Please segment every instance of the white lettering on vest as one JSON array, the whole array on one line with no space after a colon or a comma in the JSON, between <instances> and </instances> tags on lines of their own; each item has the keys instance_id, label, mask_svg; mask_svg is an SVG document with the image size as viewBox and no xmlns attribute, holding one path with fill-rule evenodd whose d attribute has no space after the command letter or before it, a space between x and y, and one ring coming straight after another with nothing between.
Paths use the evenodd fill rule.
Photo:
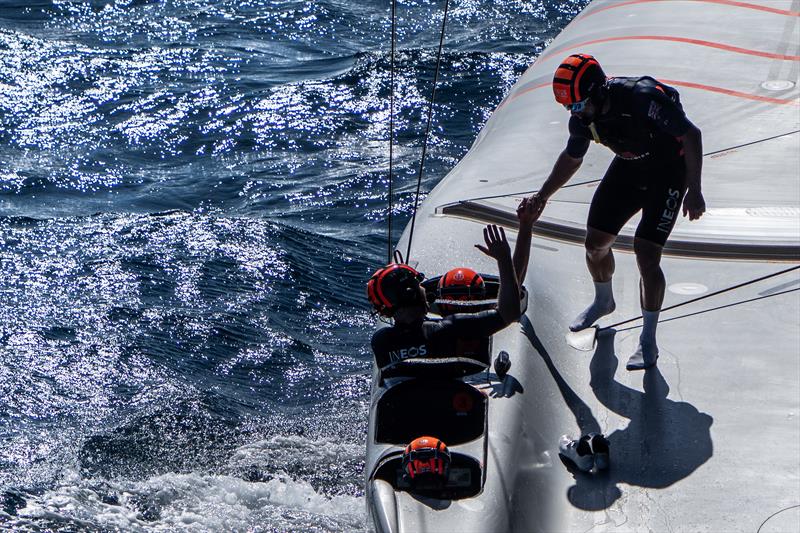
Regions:
<instances>
[{"instance_id":1,"label":"white lettering on vest","mask_svg":"<svg viewBox=\"0 0 800 533\"><path fill-rule=\"evenodd\" d=\"M390 359L393 362L402 360L408 358L421 357L427 355L427 349L425 344L418 346L419 347L414 346L407 348L403 348L393 351L389 351Z\"/></svg>"}]
</instances>

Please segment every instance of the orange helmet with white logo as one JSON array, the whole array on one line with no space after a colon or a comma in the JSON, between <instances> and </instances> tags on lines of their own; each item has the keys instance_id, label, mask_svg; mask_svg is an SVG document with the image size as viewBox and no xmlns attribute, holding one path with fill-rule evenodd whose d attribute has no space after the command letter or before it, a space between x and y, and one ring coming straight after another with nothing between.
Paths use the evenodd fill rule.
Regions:
<instances>
[{"instance_id":1,"label":"orange helmet with white logo","mask_svg":"<svg viewBox=\"0 0 800 533\"><path fill-rule=\"evenodd\" d=\"M486 291L485 283L480 274L470 268L460 267L452 269L440 278L438 285L438 297L444 300L457 300L464 301L479 300L484 298ZM458 310L458 306L442 303L437 305L441 310L453 312Z\"/></svg>"},{"instance_id":2,"label":"orange helmet with white logo","mask_svg":"<svg viewBox=\"0 0 800 533\"><path fill-rule=\"evenodd\" d=\"M553 81L553 88L556 101L565 106L569 106L585 100L591 96L600 87L606 82L606 76L599 63L593 56L585 54L574 54L567 57L556 70Z\"/></svg>"}]
</instances>

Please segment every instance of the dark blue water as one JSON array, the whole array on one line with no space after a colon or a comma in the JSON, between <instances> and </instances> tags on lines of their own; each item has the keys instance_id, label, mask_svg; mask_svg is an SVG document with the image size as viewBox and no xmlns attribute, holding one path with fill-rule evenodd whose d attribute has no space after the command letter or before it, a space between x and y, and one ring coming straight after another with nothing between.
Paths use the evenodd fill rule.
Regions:
<instances>
[{"instance_id":1,"label":"dark blue water","mask_svg":"<svg viewBox=\"0 0 800 533\"><path fill-rule=\"evenodd\" d=\"M367 528L362 484L371 356L367 345L374 323L364 297L364 282L386 256L390 3L365 0L202 0L4 1L0 10L0 528L33 531L119 530L353 531ZM495 106L535 56L587 1L461 0L452 3L422 190L427 192L462 157ZM396 97L396 227L404 226L410 215L444 2L416 0L399 4Z\"/></svg>"}]
</instances>

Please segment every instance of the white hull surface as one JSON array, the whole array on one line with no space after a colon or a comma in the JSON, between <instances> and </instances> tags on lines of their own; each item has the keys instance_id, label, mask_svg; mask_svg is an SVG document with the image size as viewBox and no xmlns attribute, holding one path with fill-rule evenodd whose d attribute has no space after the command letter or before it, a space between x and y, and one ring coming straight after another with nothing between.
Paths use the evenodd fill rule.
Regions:
<instances>
[{"instance_id":1,"label":"white hull surface","mask_svg":"<svg viewBox=\"0 0 800 533\"><path fill-rule=\"evenodd\" d=\"M639 329L619 329L615 335L601 338L594 352L578 352L564 342L568 324L593 298L593 287L585 266L582 242L590 199L613 154L593 144L572 184L592 182L562 189L552 198L536 228L526 284L531 296L524 320L493 337L492 358L503 349L511 354L512 368L504 383L481 375L471 380L487 396L486 433L456 448L482 461L483 489L472 498L432 501L367 479L367 498L378 531L711 531L797 531L800 523L800 295L800 276L796 270L663 313L658 330L660 353L657 369L629 374L623 367L638 340ZM410 263L426 273L442 273L457 265L492 273L494 264L473 248L488 220L512 227L520 191L533 191L541 185L566 142L568 114L554 102L549 80L560 61L572 52L594 54L610 76L650 75L679 89L686 114L703 132L704 153L703 190L709 210L700 221L678 220L662 262L668 286L664 307L795 266L800 260L800 8L798 0L638 0L594 1L559 35L514 87L481 132L469 153L428 196L417 216ZM611 469L602 475L574 473L558 459L558 438L601 430L611 441ZM638 275L630 244L637 218L623 229L616 250L615 313L600 320L600 327L640 315ZM401 447L376 444L372 409L366 473L371 477L382 455ZM381 389L374 381L374 409ZM407 231L397 247L406 250Z\"/></svg>"}]
</instances>

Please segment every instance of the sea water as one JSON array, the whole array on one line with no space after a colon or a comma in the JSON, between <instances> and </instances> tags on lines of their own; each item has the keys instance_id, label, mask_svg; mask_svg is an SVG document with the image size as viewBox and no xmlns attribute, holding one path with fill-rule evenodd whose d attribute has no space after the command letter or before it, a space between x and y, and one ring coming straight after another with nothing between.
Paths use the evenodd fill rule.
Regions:
<instances>
[{"instance_id":1,"label":"sea water","mask_svg":"<svg viewBox=\"0 0 800 533\"><path fill-rule=\"evenodd\" d=\"M368 341L375 325L365 298L365 280L387 257L391 3L387 0L82 0L0 1L0 500L0 529L30 531L356 531L369 529L362 488L371 359ZM450 2L441 71L422 181L423 197L466 152L483 124L525 68L588 0L457 0ZM411 214L445 1L398 1L395 71L394 241Z\"/></svg>"}]
</instances>

